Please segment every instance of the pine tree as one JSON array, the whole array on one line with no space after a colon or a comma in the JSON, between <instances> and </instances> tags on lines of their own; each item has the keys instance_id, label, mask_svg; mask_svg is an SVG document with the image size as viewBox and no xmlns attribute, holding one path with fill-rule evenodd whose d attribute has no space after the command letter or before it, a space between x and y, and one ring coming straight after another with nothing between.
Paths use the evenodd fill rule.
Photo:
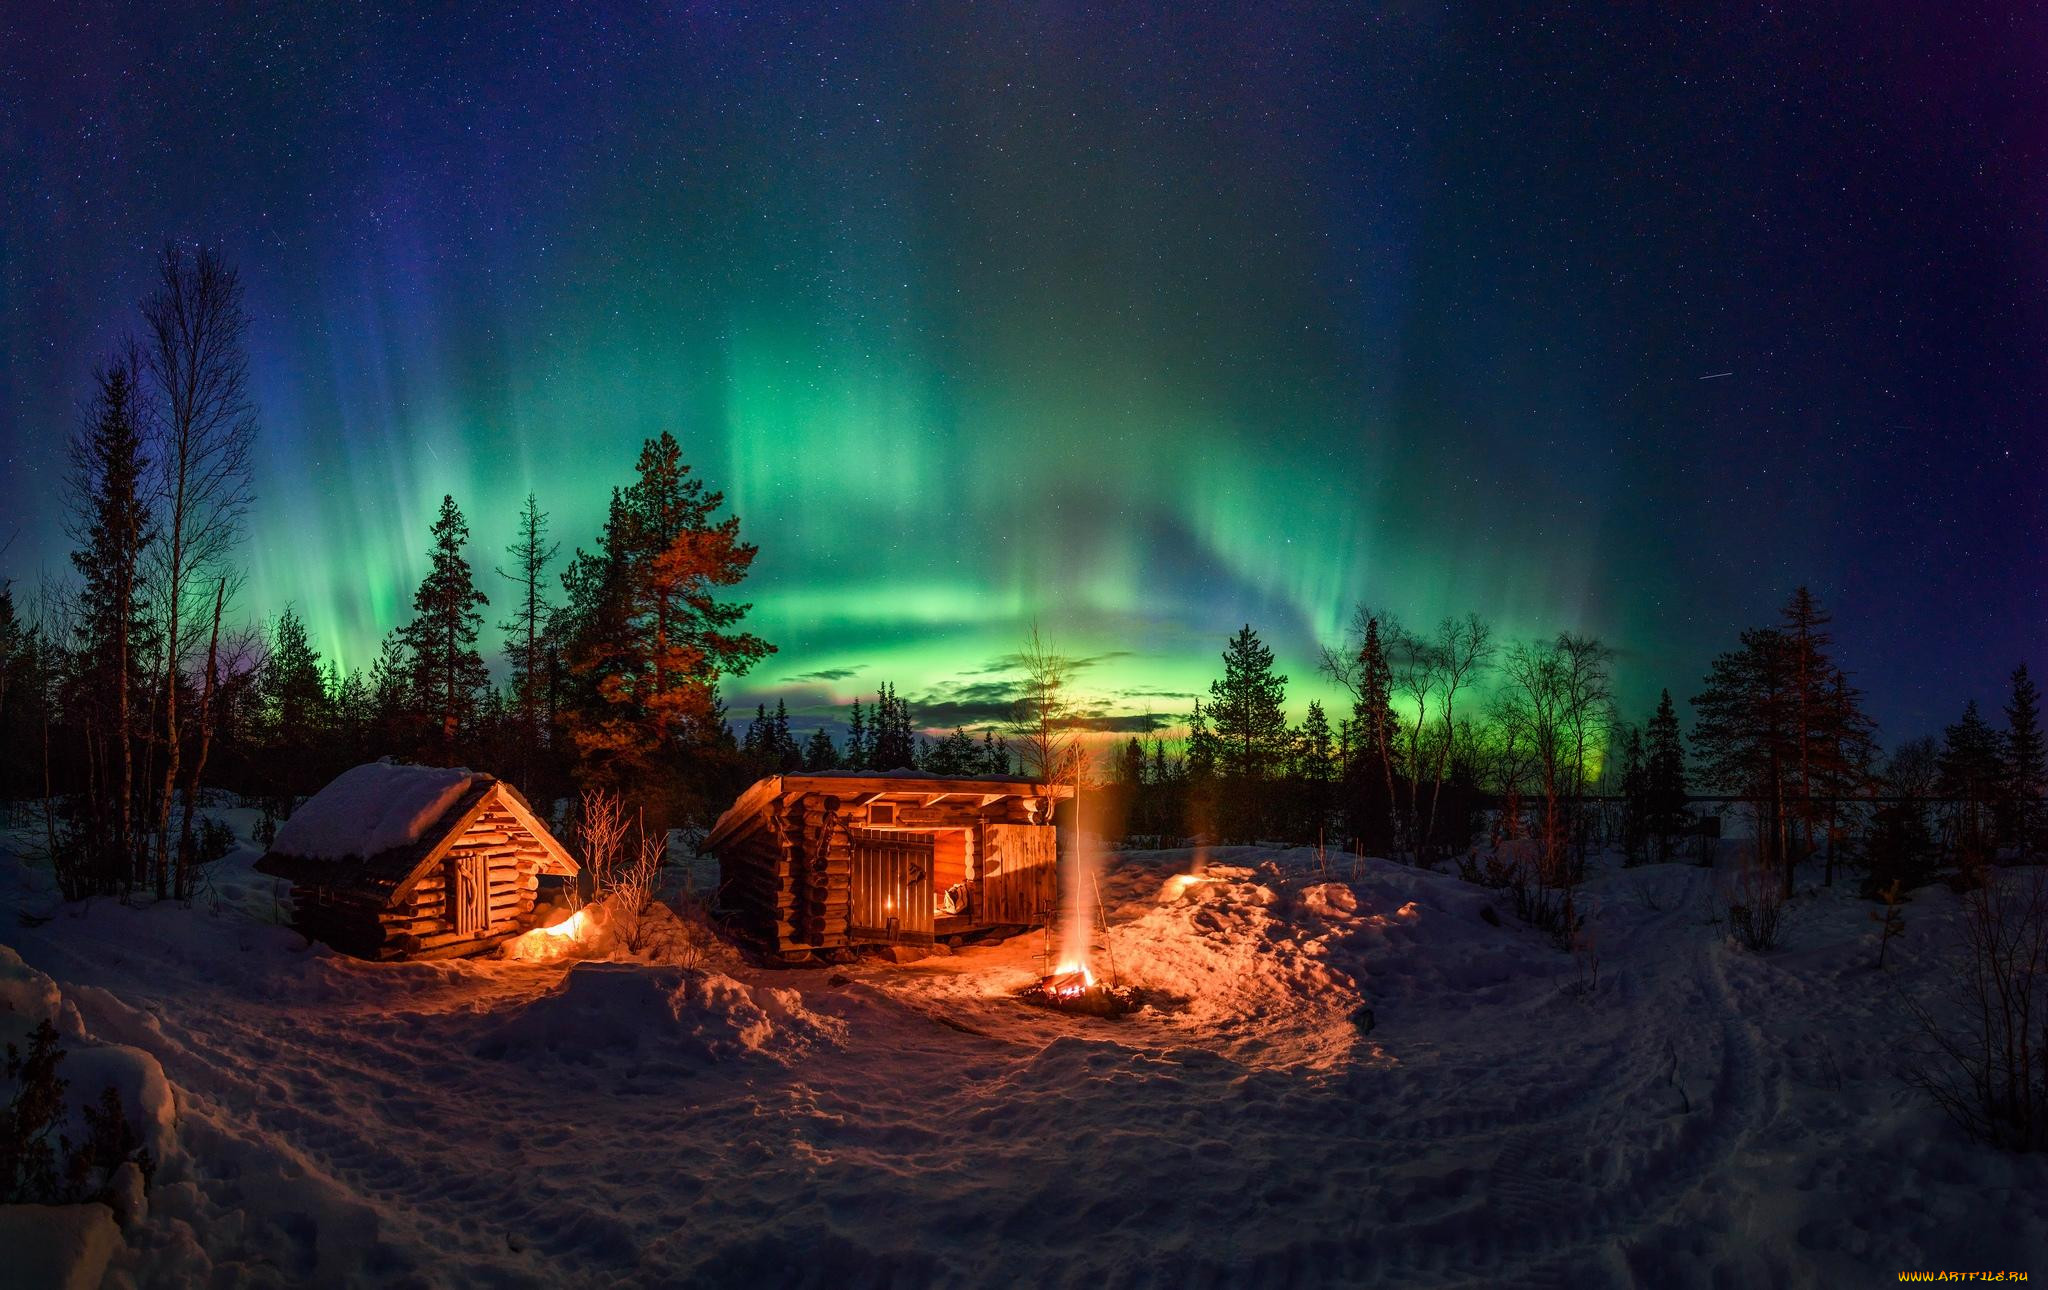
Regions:
<instances>
[{"instance_id":1,"label":"pine tree","mask_svg":"<svg viewBox=\"0 0 2048 1290\"><path fill-rule=\"evenodd\" d=\"M1654 858L1662 863L1668 856L1671 837L1684 831L1689 824L1688 797L1684 750L1680 728L1668 688L1661 691L1659 703L1645 733L1642 828L1654 849Z\"/></svg>"},{"instance_id":2,"label":"pine tree","mask_svg":"<svg viewBox=\"0 0 2048 1290\"><path fill-rule=\"evenodd\" d=\"M2023 662L2012 674L2010 696L2004 710L2007 723L2002 794L2005 804L2005 833L2023 858L2031 857L2039 844L2042 829L2044 781L2048 781L2048 757L2040 724L2038 691Z\"/></svg>"},{"instance_id":3,"label":"pine tree","mask_svg":"<svg viewBox=\"0 0 2048 1290\"><path fill-rule=\"evenodd\" d=\"M1141 788L1144 784L1145 750L1140 740L1135 736L1130 736L1122 748L1114 767L1114 780L1120 787L1133 791Z\"/></svg>"},{"instance_id":4,"label":"pine tree","mask_svg":"<svg viewBox=\"0 0 2048 1290\"><path fill-rule=\"evenodd\" d=\"M821 725L807 741L804 751L803 770L816 771L835 769L839 764L838 752L826 730Z\"/></svg>"},{"instance_id":5,"label":"pine tree","mask_svg":"<svg viewBox=\"0 0 2048 1290\"><path fill-rule=\"evenodd\" d=\"M1273 673L1273 654L1246 623L1223 652L1224 676L1210 684L1211 702L1209 712L1217 741L1220 770L1230 780L1255 781L1269 777L1282 765L1287 748L1288 734L1284 705L1286 677Z\"/></svg>"},{"instance_id":6,"label":"pine tree","mask_svg":"<svg viewBox=\"0 0 2048 1290\"><path fill-rule=\"evenodd\" d=\"M692 474L673 435L665 433L644 442L633 483L615 494L599 555L579 553L564 576L573 633L569 666L580 681L567 712L571 734L590 774L599 781L630 782L655 792L668 759L697 746L729 742L717 693L721 677L741 675L774 649L759 637L736 629L752 606L723 600L718 593L745 580L757 548L740 540L738 517L715 518L725 499Z\"/></svg>"},{"instance_id":7,"label":"pine tree","mask_svg":"<svg viewBox=\"0 0 2048 1290\"><path fill-rule=\"evenodd\" d=\"M489 604L487 597L475 588L469 565L462 553L469 536L468 526L452 497L445 495L431 533L431 569L414 596L415 619L402 630L416 703L427 716L438 754L452 763L464 728L473 721L479 692L488 684L488 672L475 646L483 619L476 606Z\"/></svg>"},{"instance_id":8,"label":"pine tree","mask_svg":"<svg viewBox=\"0 0 2048 1290\"><path fill-rule=\"evenodd\" d=\"M146 860L136 824L137 796L134 756L137 727L135 708L142 661L151 646L149 608L142 590L141 560L154 535L144 484L148 464L143 451L141 395L135 358L124 356L100 370L87 425L73 445L73 509L82 545L71 557L83 580L77 614L78 705L88 716L101 762L93 770L97 786L84 819L85 862L101 891L146 878Z\"/></svg>"},{"instance_id":9,"label":"pine tree","mask_svg":"<svg viewBox=\"0 0 2048 1290\"><path fill-rule=\"evenodd\" d=\"M512 665L510 681L512 704L519 720L521 753L527 779L532 777L533 763L546 740L547 730L543 719L548 668L545 655L549 645L548 623L549 605L541 590L543 572L559 551L559 544L546 541L548 515L538 510L536 494L529 492L520 513L518 535L507 549L513 561L513 570L498 569L499 575L515 583L519 589L514 616L498 625L506 633L505 648Z\"/></svg>"}]
</instances>

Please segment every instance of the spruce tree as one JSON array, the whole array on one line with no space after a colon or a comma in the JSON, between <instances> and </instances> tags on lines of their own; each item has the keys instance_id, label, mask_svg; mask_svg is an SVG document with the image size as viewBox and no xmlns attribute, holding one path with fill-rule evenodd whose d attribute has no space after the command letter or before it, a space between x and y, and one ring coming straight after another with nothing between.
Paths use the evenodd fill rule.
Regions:
<instances>
[{"instance_id":1,"label":"spruce tree","mask_svg":"<svg viewBox=\"0 0 2048 1290\"><path fill-rule=\"evenodd\" d=\"M1325 711L1319 701L1311 701L1299 730L1295 733L1291 771L1298 787L1301 809L1297 833L1304 841L1321 836L1327 825L1332 803L1332 785L1338 772L1332 733Z\"/></svg>"},{"instance_id":2,"label":"spruce tree","mask_svg":"<svg viewBox=\"0 0 2048 1290\"><path fill-rule=\"evenodd\" d=\"M427 718L438 756L453 762L461 734L474 717L479 693L488 683L488 672L475 646L483 619L476 606L489 604L486 596L475 588L463 549L469 538L468 526L452 497L445 495L431 533L430 570L413 597L414 620L403 629L416 703Z\"/></svg>"},{"instance_id":3,"label":"spruce tree","mask_svg":"<svg viewBox=\"0 0 2048 1290\"><path fill-rule=\"evenodd\" d=\"M1684 831L1689 822L1685 759L1681 730L1668 688L1664 689L1645 733L1642 815L1642 825L1656 860L1662 862L1668 855L1671 837Z\"/></svg>"},{"instance_id":4,"label":"spruce tree","mask_svg":"<svg viewBox=\"0 0 2048 1290\"><path fill-rule=\"evenodd\" d=\"M89 745L100 760L92 780L99 786L82 818L85 866L99 891L146 878L146 860L136 824L137 798L134 757L137 732L136 707L143 658L151 651L149 607L143 592L141 561L154 536L145 484L141 397L135 358L125 356L100 370L87 424L73 445L73 511L83 545L71 557L82 579L76 622L77 694L73 697L97 736Z\"/></svg>"},{"instance_id":5,"label":"spruce tree","mask_svg":"<svg viewBox=\"0 0 2048 1290\"><path fill-rule=\"evenodd\" d=\"M1950 801L1952 838L1958 862L1970 868L1988 859L1991 845L1990 814L2001 787L2006 756L2001 736L1984 721L1975 700L1968 701L1960 720L1945 729L1939 760L1939 792Z\"/></svg>"},{"instance_id":6,"label":"spruce tree","mask_svg":"<svg viewBox=\"0 0 2048 1290\"><path fill-rule=\"evenodd\" d=\"M2039 845L2042 828L2044 780L2048 780L2048 752L2044 752L2044 739L2040 724L2038 691L2023 662L2012 674L2010 696L2004 710L2007 723L2002 794L2005 804L2005 834L2024 859L2032 856Z\"/></svg>"},{"instance_id":7,"label":"spruce tree","mask_svg":"<svg viewBox=\"0 0 2048 1290\"><path fill-rule=\"evenodd\" d=\"M1646 742L1642 731L1630 724L1618 740L1620 746L1619 783L1622 801L1622 837L1625 866L1639 865L1646 857L1648 802L1648 782Z\"/></svg>"},{"instance_id":8,"label":"spruce tree","mask_svg":"<svg viewBox=\"0 0 2048 1290\"><path fill-rule=\"evenodd\" d=\"M370 751L387 757L412 742L414 724L411 700L412 690L402 634L396 630L383 637L377 658L372 661L368 684Z\"/></svg>"},{"instance_id":9,"label":"spruce tree","mask_svg":"<svg viewBox=\"0 0 2048 1290\"><path fill-rule=\"evenodd\" d=\"M270 743L286 758L287 778L296 781L306 752L323 744L328 722L330 694L338 695L340 684L338 676L332 683L324 676L318 651L313 648L302 620L288 604L273 629L269 653L258 683Z\"/></svg>"},{"instance_id":10,"label":"spruce tree","mask_svg":"<svg viewBox=\"0 0 2048 1290\"><path fill-rule=\"evenodd\" d=\"M843 765L848 769L863 770L871 768L868 729L859 698L852 700L852 710Z\"/></svg>"},{"instance_id":11,"label":"spruce tree","mask_svg":"<svg viewBox=\"0 0 2048 1290\"><path fill-rule=\"evenodd\" d=\"M803 767L804 771L818 771L836 769L839 763L838 751L823 726L817 728L805 745Z\"/></svg>"},{"instance_id":12,"label":"spruce tree","mask_svg":"<svg viewBox=\"0 0 2048 1290\"><path fill-rule=\"evenodd\" d=\"M915 767L917 751L908 703L897 696L893 684L886 684L878 689L875 706L870 720L871 744L869 752L870 768L879 771Z\"/></svg>"},{"instance_id":13,"label":"spruce tree","mask_svg":"<svg viewBox=\"0 0 2048 1290\"><path fill-rule=\"evenodd\" d=\"M753 719L749 722L741 742L741 750L751 762L764 763L768 760L773 742L772 731L764 703L759 703Z\"/></svg>"},{"instance_id":14,"label":"spruce tree","mask_svg":"<svg viewBox=\"0 0 2048 1290\"><path fill-rule=\"evenodd\" d=\"M1400 833L1395 818L1397 800L1393 778L1393 750L1399 730L1399 719L1392 706L1392 672L1377 617L1368 617L1357 660L1355 697L1351 722L1354 745L1354 775L1361 799L1385 791L1384 812L1367 810L1362 800L1358 809L1362 818L1385 819L1386 835L1374 842L1390 848Z\"/></svg>"},{"instance_id":15,"label":"spruce tree","mask_svg":"<svg viewBox=\"0 0 2048 1290\"><path fill-rule=\"evenodd\" d=\"M978 773L985 775L1007 776L1013 773L1012 761L1006 738L991 728L986 728L983 736Z\"/></svg>"},{"instance_id":16,"label":"spruce tree","mask_svg":"<svg viewBox=\"0 0 2048 1290\"><path fill-rule=\"evenodd\" d=\"M803 762L803 750L792 734L785 701L779 698L773 724L773 735L776 767L784 773L801 769Z\"/></svg>"}]
</instances>

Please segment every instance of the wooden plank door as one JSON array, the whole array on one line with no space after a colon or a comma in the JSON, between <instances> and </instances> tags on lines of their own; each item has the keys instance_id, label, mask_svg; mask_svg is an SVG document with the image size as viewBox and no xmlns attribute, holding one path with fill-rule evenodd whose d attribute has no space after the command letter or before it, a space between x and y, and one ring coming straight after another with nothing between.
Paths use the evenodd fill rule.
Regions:
<instances>
[{"instance_id":1,"label":"wooden plank door","mask_svg":"<svg viewBox=\"0 0 2048 1290\"><path fill-rule=\"evenodd\" d=\"M489 901L486 859L479 855L460 855L451 857L448 867L448 895L450 920L453 930L460 935L481 935L487 930L489 922Z\"/></svg>"},{"instance_id":2,"label":"wooden plank door","mask_svg":"<svg viewBox=\"0 0 2048 1290\"><path fill-rule=\"evenodd\" d=\"M932 834L854 829L850 831L852 866L850 889L850 935L856 938L929 942L933 934L933 902L931 882L934 854Z\"/></svg>"},{"instance_id":3,"label":"wooden plank door","mask_svg":"<svg viewBox=\"0 0 2048 1290\"><path fill-rule=\"evenodd\" d=\"M984 852L981 865L983 903L976 920L987 924L1034 925L1048 922L1057 904L1059 883L1056 830L1050 825L989 824L984 827Z\"/></svg>"}]
</instances>

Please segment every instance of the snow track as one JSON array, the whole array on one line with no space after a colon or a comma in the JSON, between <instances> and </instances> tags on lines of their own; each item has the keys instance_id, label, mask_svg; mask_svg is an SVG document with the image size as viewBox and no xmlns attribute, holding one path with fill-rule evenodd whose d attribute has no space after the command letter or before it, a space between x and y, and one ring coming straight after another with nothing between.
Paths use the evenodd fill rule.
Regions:
<instances>
[{"instance_id":1,"label":"snow track","mask_svg":"<svg viewBox=\"0 0 2048 1290\"><path fill-rule=\"evenodd\" d=\"M1793 950L1775 960L1740 954L1671 891L1700 880L1691 870L1636 871L1594 881L1599 984L1530 929L1481 917L1491 897L1448 877L1375 863L1350 883L1308 872L1305 855L1237 850L1213 856L1202 881L1167 880L1197 859L1187 853L1127 854L1105 878L1119 969L1163 1004L1120 1023L1061 1016L1019 1005L1010 992L1040 971L1036 936L920 963L708 977L654 965L590 971L512 963L369 965L339 959L235 914L102 907L14 934L23 957L57 977L96 1035L152 1051L180 1093L182 1158L159 1176L151 1220L116 1263L116 1282L140 1285L761 1285L1474 1286L1837 1284L1924 1262L1993 1267L2048 1234L2039 1162L2020 1162L1947 1208L1901 1191L1985 1167L1966 1145L1926 1157L1943 1124L1903 1103L1883 1059L1887 1039L1852 965L1862 948ZM2006 1227L1990 1244L1957 1238L1955 1218L1997 1200ZM1821 1032L1832 1078L1796 1077ZM1662 910L1629 896L1650 881L1663 889ZM1377 1017L1369 1035L1352 1022L1362 1004Z\"/></svg>"}]
</instances>

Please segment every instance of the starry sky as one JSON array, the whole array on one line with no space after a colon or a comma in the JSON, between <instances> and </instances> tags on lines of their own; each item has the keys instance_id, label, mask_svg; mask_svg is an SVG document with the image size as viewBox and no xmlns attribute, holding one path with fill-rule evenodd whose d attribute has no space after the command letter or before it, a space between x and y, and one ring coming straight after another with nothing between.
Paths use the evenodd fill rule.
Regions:
<instances>
[{"instance_id":1,"label":"starry sky","mask_svg":"<svg viewBox=\"0 0 2048 1290\"><path fill-rule=\"evenodd\" d=\"M1242 622L1276 647L1296 705L1323 694L1310 662L1362 598L1420 622L1477 609L1507 638L1585 629L1612 641L1632 714L1663 686L1690 695L1709 657L1806 581L1836 610L1840 649L1889 737L1932 731L2041 648L2048 535L2048 10L2026 5L1594 6L1517 20L1484 5L992 5L451 7L189 5L10 7L0 18L0 568L23 582L64 573L63 453L93 366L128 328L162 238L215 240L243 270L262 426L243 612L259 618L296 603L325 654L358 667L407 609L442 493L468 511L486 591L528 489L567 547L590 542L643 437L669 428L758 542L752 625L781 652L727 690L737 709L780 695L807 718L891 680L935 727L998 714L1009 692L1003 663L1033 618L1077 656L1103 726L1144 731L1178 720Z\"/></svg>"}]
</instances>

